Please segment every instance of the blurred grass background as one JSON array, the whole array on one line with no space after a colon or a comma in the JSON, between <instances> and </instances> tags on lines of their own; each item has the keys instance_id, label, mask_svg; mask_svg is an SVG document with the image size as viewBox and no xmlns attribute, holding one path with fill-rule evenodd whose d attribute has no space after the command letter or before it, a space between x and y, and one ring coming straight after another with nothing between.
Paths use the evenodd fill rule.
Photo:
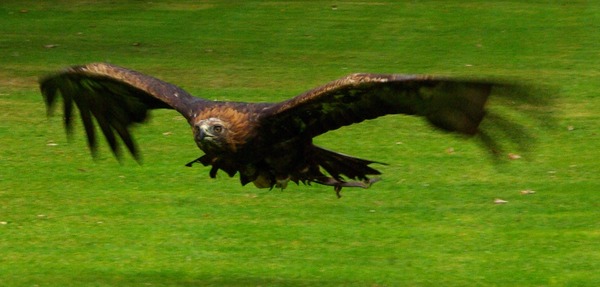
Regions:
<instances>
[{"instance_id":1,"label":"blurred grass background","mask_svg":"<svg viewBox=\"0 0 600 287\"><path fill-rule=\"evenodd\" d=\"M0 286L276 286L428 286L439 283L448 286L596 286L600 283L599 128L600 5L592 1L242 1L3 1L0 5L0 169ZM138 70L179 85L195 95L211 99L249 101L279 101L353 72L396 73L427 73L457 76L508 77L535 84L554 86L559 90L558 119L550 128L527 126L538 141L532 156L497 166L475 142L434 132L419 119L399 116L387 117L349 127L316 138L317 144L363 158L385 162L383 180L368 190L345 189L339 201L330 188L321 186L291 186L281 192L239 186L239 178L208 178L208 168L182 166L199 155L184 119L172 111L157 111L149 123L135 130L145 160L141 167L128 157L121 166L103 145L98 159L92 160L86 147L81 126L70 142L64 134L60 112L48 119L36 84L38 77L69 65L104 61ZM494 205L494 198L506 199L507 204ZM535 190L536 194L522 195L521 190Z\"/></svg>"}]
</instances>

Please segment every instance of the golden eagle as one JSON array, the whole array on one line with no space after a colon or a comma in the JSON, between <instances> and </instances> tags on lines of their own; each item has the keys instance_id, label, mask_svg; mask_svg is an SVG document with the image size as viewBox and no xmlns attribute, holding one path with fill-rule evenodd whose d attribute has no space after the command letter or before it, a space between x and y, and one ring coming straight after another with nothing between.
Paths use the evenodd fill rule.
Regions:
<instances>
[{"instance_id":1,"label":"golden eagle","mask_svg":"<svg viewBox=\"0 0 600 287\"><path fill-rule=\"evenodd\" d=\"M486 114L485 105L492 90L507 87L506 83L492 81L457 79L424 75L353 74L331 82L279 103L254 103L213 101L192 96L177 86L138 72L106 63L94 63L80 66L74 66L40 79L40 86L49 114L55 105L60 94L63 98L66 132L72 132L73 104L77 107L86 132L89 146L94 154L97 148L94 118L108 142L114 154L119 157L118 137L120 138L134 157L139 160L138 150L130 132L131 124L144 122L148 117L149 110L163 108L176 110L185 117L191 127L196 144L205 154L186 165L190 166L197 162L211 167L210 177L214 178L220 168L232 177L239 172L242 186L252 181L259 188L285 188L289 181L308 184L312 182L332 186L338 195L342 187L369 187L375 180L367 176L381 173L368 165L375 162L334 152L314 145L313 138L328 131L389 114L402 114L422 116L437 128L466 135L482 134L482 138L490 145L494 142L480 131L480 123Z\"/></svg>"}]
</instances>

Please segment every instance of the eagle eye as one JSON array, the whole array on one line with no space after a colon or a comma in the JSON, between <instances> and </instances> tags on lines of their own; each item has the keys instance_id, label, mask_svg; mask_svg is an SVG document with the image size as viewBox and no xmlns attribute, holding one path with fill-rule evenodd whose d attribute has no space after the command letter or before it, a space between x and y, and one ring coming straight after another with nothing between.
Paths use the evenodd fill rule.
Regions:
<instances>
[{"instance_id":1,"label":"eagle eye","mask_svg":"<svg viewBox=\"0 0 600 287\"><path fill-rule=\"evenodd\" d=\"M223 126L221 125L215 125L212 127L212 131L215 133L221 133L223 130Z\"/></svg>"}]
</instances>

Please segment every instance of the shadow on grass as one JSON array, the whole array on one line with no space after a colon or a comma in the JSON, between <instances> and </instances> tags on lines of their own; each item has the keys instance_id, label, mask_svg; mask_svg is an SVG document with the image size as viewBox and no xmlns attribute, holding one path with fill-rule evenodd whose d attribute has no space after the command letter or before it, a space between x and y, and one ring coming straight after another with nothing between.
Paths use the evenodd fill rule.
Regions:
<instances>
[{"instance_id":1,"label":"shadow on grass","mask_svg":"<svg viewBox=\"0 0 600 287\"><path fill-rule=\"evenodd\" d=\"M502 162L501 158L507 159L506 155L509 151L521 154L527 158L531 157L538 143L539 136L557 127L557 115L559 91L556 87L527 85L507 82L505 85L501 85L493 91L491 102L488 108L487 114L480 127L480 133L478 137L482 146L489 151L493 159L498 163Z\"/></svg>"}]
</instances>

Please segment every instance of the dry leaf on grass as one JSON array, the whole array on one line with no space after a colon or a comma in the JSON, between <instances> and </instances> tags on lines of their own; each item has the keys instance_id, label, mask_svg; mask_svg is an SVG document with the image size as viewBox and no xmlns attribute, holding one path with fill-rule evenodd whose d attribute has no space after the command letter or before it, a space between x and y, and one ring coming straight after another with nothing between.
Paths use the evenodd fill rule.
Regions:
<instances>
[{"instance_id":1,"label":"dry leaf on grass","mask_svg":"<svg viewBox=\"0 0 600 287\"><path fill-rule=\"evenodd\" d=\"M520 159L521 157L520 155L512 153L509 153L508 156L509 159L513 160Z\"/></svg>"}]
</instances>

